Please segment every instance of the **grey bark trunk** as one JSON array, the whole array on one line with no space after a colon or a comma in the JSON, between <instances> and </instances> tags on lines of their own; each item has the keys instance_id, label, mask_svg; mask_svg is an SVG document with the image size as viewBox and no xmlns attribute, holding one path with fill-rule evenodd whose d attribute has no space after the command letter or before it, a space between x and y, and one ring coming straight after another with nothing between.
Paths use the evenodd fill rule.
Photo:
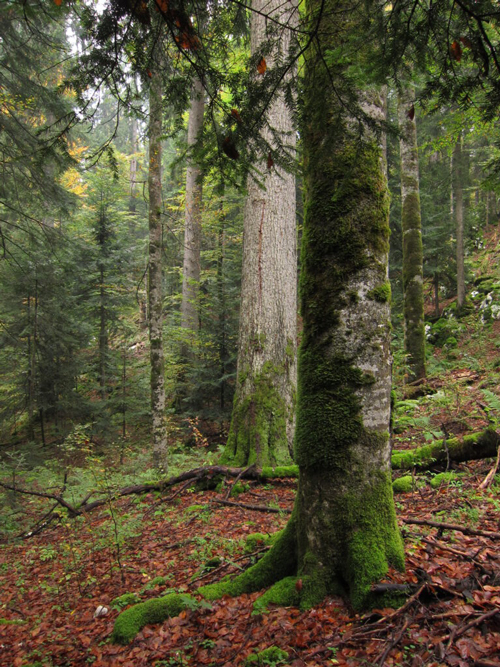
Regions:
<instances>
[{"instance_id":1,"label":"grey bark trunk","mask_svg":"<svg viewBox=\"0 0 500 667\"><path fill-rule=\"evenodd\" d=\"M151 382L152 441L153 453L153 462L156 467L167 472L167 429L165 407L163 328L162 244L162 224L161 220L162 200L161 184L162 84L159 68L155 67L152 72L150 92L149 145L149 170L148 179L149 201L149 261L148 284L148 300Z\"/></svg>"},{"instance_id":2,"label":"grey bark trunk","mask_svg":"<svg viewBox=\"0 0 500 667\"><path fill-rule=\"evenodd\" d=\"M463 167L462 144L462 137L460 136L456 143L453 151L452 166L452 180L454 203L453 207L456 232L456 251L457 273L457 307L460 312L465 304L465 277L464 254L464 218L463 195Z\"/></svg>"},{"instance_id":3,"label":"grey bark trunk","mask_svg":"<svg viewBox=\"0 0 500 667\"><path fill-rule=\"evenodd\" d=\"M295 421L297 310L296 285L297 281L295 177L278 167L270 167L263 161L256 166L262 175L262 186L249 176L244 216L243 259L236 390L229 436L223 460L242 466L256 462L259 466L285 463L291 461ZM261 132L271 146L275 145L274 130L291 151L295 150L295 136L291 115L280 92L271 104L267 119L270 125ZM297 26L298 13L296 0L280 1L253 0L252 8L275 18L282 24ZM252 54L256 55L269 38L267 31L274 24L255 12L252 16L251 40ZM292 32L284 28L276 40L276 46L266 58L268 69L272 66L279 52L287 55Z\"/></svg>"},{"instance_id":4,"label":"grey bark trunk","mask_svg":"<svg viewBox=\"0 0 500 667\"><path fill-rule=\"evenodd\" d=\"M129 199L129 212L133 214L136 212L136 197L137 175L137 160L136 155L138 151L137 128L137 120L133 117L131 120L131 138L132 156L130 160L129 189L130 198Z\"/></svg>"},{"instance_id":5,"label":"grey bark trunk","mask_svg":"<svg viewBox=\"0 0 500 667\"><path fill-rule=\"evenodd\" d=\"M423 256L419 183L418 151L416 125L414 114L414 93L410 87L406 87L398 98L398 110L400 137L403 252L403 280L404 302L405 348L408 358L410 382L425 377L425 338L423 280Z\"/></svg>"},{"instance_id":6,"label":"grey bark trunk","mask_svg":"<svg viewBox=\"0 0 500 667\"><path fill-rule=\"evenodd\" d=\"M200 275L201 231L202 205L202 173L191 154L189 154L186 179L185 224L183 274L181 317L181 327L191 332L196 332L199 327L198 295ZM192 149L198 139L203 127L204 105L204 89L201 81L197 79L193 84L188 127L188 150ZM183 356L187 356L190 345L184 345Z\"/></svg>"}]
</instances>

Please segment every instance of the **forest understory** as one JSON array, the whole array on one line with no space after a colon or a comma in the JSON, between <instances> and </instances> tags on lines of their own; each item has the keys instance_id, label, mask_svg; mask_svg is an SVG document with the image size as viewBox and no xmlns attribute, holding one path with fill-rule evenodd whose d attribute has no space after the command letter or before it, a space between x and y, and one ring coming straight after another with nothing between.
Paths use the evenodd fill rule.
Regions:
<instances>
[{"instance_id":1,"label":"forest understory","mask_svg":"<svg viewBox=\"0 0 500 667\"><path fill-rule=\"evenodd\" d=\"M54 499L10 494L12 505L23 513L24 540L4 539L0 552L2 603L0 614L0 663L1 667L166 666L292 665L296 667L336 665L494 667L500 665L500 577L499 474L487 489L480 486L495 465L494 459L435 465L422 472L413 472L412 490L395 495L398 519L405 541L406 573L389 572L385 584L407 587L407 602L398 609L378 609L366 615L354 613L340 598L330 597L309 611L276 607L263 614L251 614L258 593L208 603L196 594L197 587L237 573L257 560L268 547L259 538L247 541L249 534L271 535L285 525L293 505L296 480L291 478L257 481L227 477L219 489L199 491L189 479L163 490L113 499L117 487L106 471L119 462L90 457L86 460L106 503L73 519ZM412 449L445 434L450 437L497 427L496 389L500 369L499 340L500 322L481 324L475 311L462 321L458 349L434 348L426 396L407 399L398 384L394 418L394 449ZM109 642L116 616L129 605L173 591L195 595L189 609L159 625L146 626L127 647ZM215 461L202 439L178 465L186 471ZM15 483L31 491L60 493L22 477L20 473ZM43 517L52 509L51 522L37 534L29 535L30 528L42 529ZM497 231L491 231L489 242L497 244ZM125 457L123 468L136 465ZM64 492L63 497L70 503L71 492Z\"/></svg>"}]
</instances>

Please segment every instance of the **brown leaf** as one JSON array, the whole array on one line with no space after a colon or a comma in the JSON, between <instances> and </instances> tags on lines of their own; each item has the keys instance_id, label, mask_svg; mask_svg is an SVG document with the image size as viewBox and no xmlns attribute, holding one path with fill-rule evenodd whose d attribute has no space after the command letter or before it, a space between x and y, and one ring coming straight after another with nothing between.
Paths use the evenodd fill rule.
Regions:
<instances>
[{"instance_id":1,"label":"brown leaf","mask_svg":"<svg viewBox=\"0 0 500 667\"><path fill-rule=\"evenodd\" d=\"M257 69L258 73L262 75L265 74L267 68L267 64L265 58L263 57L262 56L257 65Z\"/></svg>"},{"instance_id":2,"label":"brown leaf","mask_svg":"<svg viewBox=\"0 0 500 667\"><path fill-rule=\"evenodd\" d=\"M296 582L295 586L296 590L300 592L301 591L303 587L303 583L302 579L298 579Z\"/></svg>"},{"instance_id":3,"label":"brown leaf","mask_svg":"<svg viewBox=\"0 0 500 667\"><path fill-rule=\"evenodd\" d=\"M57 6L61 6L62 2L62 0L54 0L54 4Z\"/></svg>"},{"instance_id":4,"label":"brown leaf","mask_svg":"<svg viewBox=\"0 0 500 667\"><path fill-rule=\"evenodd\" d=\"M231 116L237 120L237 122L241 123L242 121L241 117L237 109L233 108L232 110L231 108Z\"/></svg>"},{"instance_id":5,"label":"brown leaf","mask_svg":"<svg viewBox=\"0 0 500 667\"><path fill-rule=\"evenodd\" d=\"M269 152L267 159L267 167L270 171L274 164L274 160L273 160L271 152ZM296 582L296 588L300 581L302 580L300 580ZM297 590L300 590L298 587Z\"/></svg>"},{"instance_id":6,"label":"brown leaf","mask_svg":"<svg viewBox=\"0 0 500 667\"><path fill-rule=\"evenodd\" d=\"M455 60L455 61L460 62L462 54L462 50L460 45L458 41L455 40L451 45L450 50L451 57Z\"/></svg>"},{"instance_id":7,"label":"brown leaf","mask_svg":"<svg viewBox=\"0 0 500 667\"><path fill-rule=\"evenodd\" d=\"M226 136L223 140L222 144L222 148L225 154L231 159L236 160L239 158L239 153L235 145L234 140L232 136Z\"/></svg>"},{"instance_id":8,"label":"brown leaf","mask_svg":"<svg viewBox=\"0 0 500 667\"><path fill-rule=\"evenodd\" d=\"M459 39L463 46L467 48L472 49L472 44L471 40L467 37L460 37Z\"/></svg>"}]
</instances>

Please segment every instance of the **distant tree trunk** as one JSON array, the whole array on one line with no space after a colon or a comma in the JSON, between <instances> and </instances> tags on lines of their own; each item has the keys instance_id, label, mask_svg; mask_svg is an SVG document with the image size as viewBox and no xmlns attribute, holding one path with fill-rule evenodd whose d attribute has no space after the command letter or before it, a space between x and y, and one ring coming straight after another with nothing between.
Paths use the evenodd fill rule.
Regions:
<instances>
[{"instance_id":1,"label":"distant tree trunk","mask_svg":"<svg viewBox=\"0 0 500 667\"><path fill-rule=\"evenodd\" d=\"M104 269L103 262L100 265L100 303L99 307L100 313L99 355L99 380L101 399L103 402L106 398L106 370L108 350L108 335L107 328L106 305L106 295Z\"/></svg>"},{"instance_id":2,"label":"distant tree trunk","mask_svg":"<svg viewBox=\"0 0 500 667\"><path fill-rule=\"evenodd\" d=\"M440 318L439 292L439 273L436 271L433 278L434 288L434 314L436 318Z\"/></svg>"},{"instance_id":3,"label":"distant tree trunk","mask_svg":"<svg viewBox=\"0 0 500 667\"><path fill-rule=\"evenodd\" d=\"M35 278L35 293L33 298L29 293L27 302L28 314L28 409L28 435L30 440L34 440L34 428L35 396L36 360L37 327L38 311L38 283ZM33 299L33 314L31 307Z\"/></svg>"},{"instance_id":4,"label":"distant tree trunk","mask_svg":"<svg viewBox=\"0 0 500 667\"><path fill-rule=\"evenodd\" d=\"M197 332L199 327L198 296L200 276L201 232L202 202L202 173L193 156L189 154L186 178L185 220L183 275L181 315L181 327L190 332ZM191 101L188 128L188 150L192 150L198 139L203 128L204 106L204 89L200 79L196 79L192 86ZM183 348L183 356L188 357L190 347L187 343Z\"/></svg>"},{"instance_id":5,"label":"distant tree trunk","mask_svg":"<svg viewBox=\"0 0 500 667\"><path fill-rule=\"evenodd\" d=\"M226 310L226 297L224 279L224 267L225 227L224 194L224 186L221 186L219 194L221 203L220 206L220 217L218 235L217 279L218 312L219 330L219 343L218 347L220 374L220 410L222 415L225 409L225 395L226 381L225 381L227 358L227 344L226 340L227 334L226 330L227 326L226 319L227 315Z\"/></svg>"},{"instance_id":6,"label":"distant tree trunk","mask_svg":"<svg viewBox=\"0 0 500 667\"><path fill-rule=\"evenodd\" d=\"M454 212L456 232L456 251L457 273L457 307L460 312L465 304L465 278L464 255L464 217L463 194L463 166L462 143L462 137L460 136L457 141L453 151L452 166L452 182L454 201Z\"/></svg>"},{"instance_id":7,"label":"distant tree trunk","mask_svg":"<svg viewBox=\"0 0 500 667\"><path fill-rule=\"evenodd\" d=\"M129 212L135 215L136 209L136 196L137 174L137 163L136 154L138 151L137 124L137 119L133 118L131 120L131 144L132 156L130 160L130 171L129 180L130 184L129 189L130 194L129 203Z\"/></svg>"},{"instance_id":8,"label":"distant tree trunk","mask_svg":"<svg viewBox=\"0 0 500 667\"><path fill-rule=\"evenodd\" d=\"M244 216L243 259L236 389L230 431L222 461L242 466L255 462L260 466L291 462L295 420L297 311L296 206L295 177L277 166L269 168L264 160L256 166L262 174L263 188L250 176L247 183L247 195ZM298 22L296 2L254 0L251 33L252 54L257 54L267 40L268 20L259 11L293 27ZM292 151L296 145L291 115L282 94L277 94L268 112L269 125L281 135ZM265 56L270 68L278 50L287 55L291 37L290 30L283 29L275 52ZM267 127L262 133L271 146L275 145L273 134Z\"/></svg>"},{"instance_id":9,"label":"distant tree trunk","mask_svg":"<svg viewBox=\"0 0 500 667\"><path fill-rule=\"evenodd\" d=\"M400 139L403 252L403 281L405 337L405 351L408 356L410 382L425 377L425 338L423 280L423 256L419 186L418 148L414 106L414 92L408 85L401 93L398 100L398 108Z\"/></svg>"},{"instance_id":10,"label":"distant tree trunk","mask_svg":"<svg viewBox=\"0 0 500 667\"><path fill-rule=\"evenodd\" d=\"M166 472L167 468L167 429L165 409L164 364L163 337L163 297L162 274L162 224L161 219L162 203L161 180L161 159L162 149L161 145L162 127L162 83L159 65L156 62L151 74L149 133L149 171L148 178L149 200L149 270L148 293L149 332L151 375L151 399L153 462L156 467Z\"/></svg>"}]
</instances>

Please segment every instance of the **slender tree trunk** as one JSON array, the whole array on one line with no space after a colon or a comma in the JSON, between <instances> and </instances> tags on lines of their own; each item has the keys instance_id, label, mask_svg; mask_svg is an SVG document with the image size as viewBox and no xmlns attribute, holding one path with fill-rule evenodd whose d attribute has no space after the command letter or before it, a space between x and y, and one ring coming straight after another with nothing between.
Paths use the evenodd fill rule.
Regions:
<instances>
[{"instance_id":1,"label":"slender tree trunk","mask_svg":"<svg viewBox=\"0 0 500 667\"><path fill-rule=\"evenodd\" d=\"M456 251L457 273L457 305L458 311L462 310L465 303L465 278L464 255L464 218L463 195L463 167L462 144L462 137L460 136L456 143L454 148L452 162L453 166L452 171L452 181L454 201L454 215L456 231Z\"/></svg>"},{"instance_id":2,"label":"slender tree trunk","mask_svg":"<svg viewBox=\"0 0 500 667\"><path fill-rule=\"evenodd\" d=\"M436 318L440 318L439 292L439 275L437 271L434 274L433 284L434 282L434 314Z\"/></svg>"},{"instance_id":3,"label":"slender tree trunk","mask_svg":"<svg viewBox=\"0 0 500 667\"><path fill-rule=\"evenodd\" d=\"M182 296L181 313L181 325L185 330L193 333L199 330L198 295L200 276L201 233L202 201L202 173L195 161L193 156L189 154L186 178L185 225ZM204 106L204 89L200 79L196 79L192 87L191 104L188 127L188 150L192 150L198 139L203 128ZM188 357L190 347L187 343L183 348L183 356Z\"/></svg>"},{"instance_id":4,"label":"slender tree trunk","mask_svg":"<svg viewBox=\"0 0 500 667\"><path fill-rule=\"evenodd\" d=\"M260 466L290 462L292 456L295 420L297 309L296 208L295 177L277 166L269 168L265 162L256 165L262 175L263 187L252 178L248 179L244 219L243 260L236 388L229 437L223 457L224 462L242 466L255 462ZM293 151L295 146L295 136L291 116L282 94L278 94L271 105L268 116L269 124ZM254 0L252 8L293 27L297 25L298 13L296 1ZM266 30L274 24L255 12L252 16L251 38L252 54L258 54L268 39ZM287 55L292 32L284 29L274 52L265 57L270 68L278 50ZM275 145L273 134L268 128L262 133L271 146Z\"/></svg>"},{"instance_id":5,"label":"slender tree trunk","mask_svg":"<svg viewBox=\"0 0 500 667\"><path fill-rule=\"evenodd\" d=\"M165 409L164 363L163 338L163 296L162 273L162 224L161 220L162 200L161 188L162 82L158 62L152 71L150 87L149 150L149 171L148 178L149 200L149 265L148 298L151 383L152 439L154 466L167 472L167 427Z\"/></svg>"},{"instance_id":6,"label":"slender tree trunk","mask_svg":"<svg viewBox=\"0 0 500 667\"><path fill-rule=\"evenodd\" d=\"M127 377L126 372L127 368L126 366L127 356L126 347L124 346L122 355L123 359L122 370L122 438L125 439L126 437L126 429L127 425L126 420L126 381Z\"/></svg>"},{"instance_id":7,"label":"slender tree trunk","mask_svg":"<svg viewBox=\"0 0 500 667\"><path fill-rule=\"evenodd\" d=\"M224 193L224 188L222 185L219 195L221 199L219 228L218 233L217 283L218 306L219 320L219 347L220 385L220 410L222 415L225 408L225 393L226 383L224 379L226 372L227 355L226 326L226 319L227 315L226 308L226 299L224 279L224 266L225 228Z\"/></svg>"},{"instance_id":8,"label":"slender tree trunk","mask_svg":"<svg viewBox=\"0 0 500 667\"><path fill-rule=\"evenodd\" d=\"M99 380L101 400L106 401L106 370L108 350L108 337L107 328L106 305L106 293L104 279L104 266L101 262L100 269L100 323L99 346ZM100 251L105 251L102 247Z\"/></svg>"},{"instance_id":9,"label":"slender tree trunk","mask_svg":"<svg viewBox=\"0 0 500 667\"><path fill-rule=\"evenodd\" d=\"M137 162L136 155L138 151L137 124L137 119L133 118L131 120L131 138L132 156L130 161L129 188L130 197L129 200L129 212L135 215L136 209L136 198L137 176Z\"/></svg>"},{"instance_id":10,"label":"slender tree trunk","mask_svg":"<svg viewBox=\"0 0 500 667\"><path fill-rule=\"evenodd\" d=\"M403 277L405 340L405 350L408 357L410 382L425 377L425 338L423 280L423 254L419 186L418 151L416 125L414 113L414 93L410 87L406 87L399 96L398 109L400 137L402 218L403 246Z\"/></svg>"}]
</instances>

